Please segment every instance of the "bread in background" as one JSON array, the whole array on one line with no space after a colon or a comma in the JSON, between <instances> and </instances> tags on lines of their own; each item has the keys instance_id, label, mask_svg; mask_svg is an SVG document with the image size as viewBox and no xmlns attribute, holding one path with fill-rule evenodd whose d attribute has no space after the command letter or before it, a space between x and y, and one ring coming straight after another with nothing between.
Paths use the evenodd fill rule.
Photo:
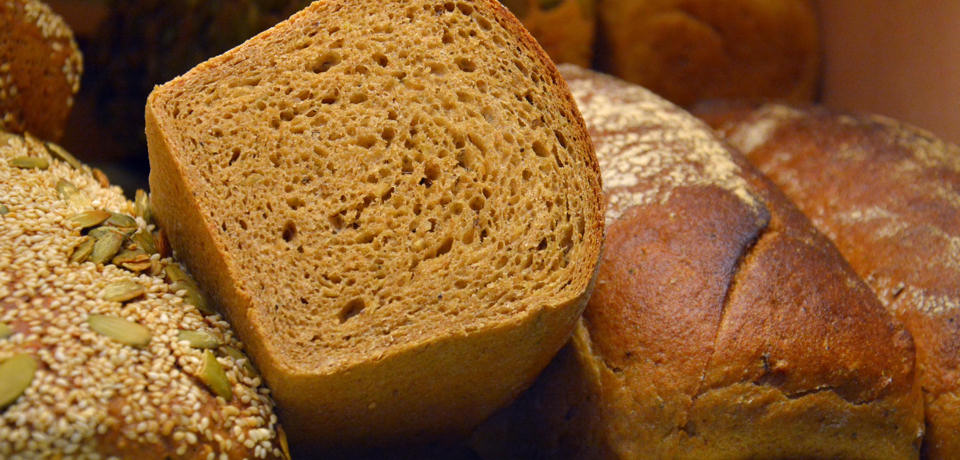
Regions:
<instances>
[{"instance_id":1,"label":"bread in background","mask_svg":"<svg viewBox=\"0 0 960 460\"><path fill-rule=\"evenodd\" d=\"M822 108L801 109L770 104L753 111L740 111L716 119L718 129L805 212L823 233L828 234L851 265L874 290L881 301L904 322L916 341L918 369L926 403L925 459L960 459L960 276L960 147L940 140L928 132L885 117L832 112Z\"/></svg>"},{"instance_id":2,"label":"bread in background","mask_svg":"<svg viewBox=\"0 0 960 460\"><path fill-rule=\"evenodd\" d=\"M922 400L914 363L914 345L908 332L879 302L834 248L776 188L695 118L642 88L573 67L561 66L593 136L608 198L606 244L596 288L573 339L526 394L475 432L474 444L484 458L876 458L917 458L923 429Z\"/></svg>"},{"instance_id":3,"label":"bread in background","mask_svg":"<svg viewBox=\"0 0 960 460\"><path fill-rule=\"evenodd\" d=\"M590 66L593 59L596 23L595 8L595 0L501 0L522 22L523 24L556 63L570 63L585 67Z\"/></svg>"},{"instance_id":4,"label":"bread in background","mask_svg":"<svg viewBox=\"0 0 960 460\"><path fill-rule=\"evenodd\" d=\"M778 100L797 102L811 101L816 94L820 57L817 16L810 0L598 0L598 68L644 87L679 105L688 106L702 100L717 99Z\"/></svg>"},{"instance_id":5,"label":"bread in background","mask_svg":"<svg viewBox=\"0 0 960 460\"><path fill-rule=\"evenodd\" d=\"M18 133L29 132L43 139L56 141L61 138L67 118L74 103L74 97L79 90L83 64L81 55L70 29L63 20L44 3L36 0L11 0L0 2L0 129Z\"/></svg>"}]
</instances>

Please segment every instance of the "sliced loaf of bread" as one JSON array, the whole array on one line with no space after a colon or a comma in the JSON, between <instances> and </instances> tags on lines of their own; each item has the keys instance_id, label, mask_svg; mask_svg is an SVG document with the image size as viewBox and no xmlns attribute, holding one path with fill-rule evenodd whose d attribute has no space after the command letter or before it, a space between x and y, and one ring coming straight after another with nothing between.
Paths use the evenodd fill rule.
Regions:
<instances>
[{"instance_id":1,"label":"sliced loaf of bread","mask_svg":"<svg viewBox=\"0 0 960 460\"><path fill-rule=\"evenodd\" d=\"M602 199L598 166L583 122L567 87L548 58L512 15L494 0L450 1L320 1L240 46L155 89L147 102L146 118L155 211L175 249L233 323L270 386L293 439L331 446L403 441L465 431L524 389L568 338L588 296L603 238Z\"/></svg>"}]
</instances>

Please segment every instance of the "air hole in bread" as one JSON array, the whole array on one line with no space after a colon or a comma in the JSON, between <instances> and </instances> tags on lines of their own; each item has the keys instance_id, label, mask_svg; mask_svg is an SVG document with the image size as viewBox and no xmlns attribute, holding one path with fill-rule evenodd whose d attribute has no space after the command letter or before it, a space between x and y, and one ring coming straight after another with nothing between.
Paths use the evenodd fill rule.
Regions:
<instances>
[{"instance_id":1,"label":"air hole in bread","mask_svg":"<svg viewBox=\"0 0 960 460\"><path fill-rule=\"evenodd\" d=\"M456 59L456 64L462 71L467 72L474 72L476 69L476 65L472 59L461 57Z\"/></svg>"},{"instance_id":2,"label":"air hole in bread","mask_svg":"<svg viewBox=\"0 0 960 460\"><path fill-rule=\"evenodd\" d=\"M366 307L366 302L361 298L354 298L345 304L341 309L338 315L339 322L342 324L360 314L361 314ZM350 339L348 335L345 339Z\"/></svg>"}]
</instances>

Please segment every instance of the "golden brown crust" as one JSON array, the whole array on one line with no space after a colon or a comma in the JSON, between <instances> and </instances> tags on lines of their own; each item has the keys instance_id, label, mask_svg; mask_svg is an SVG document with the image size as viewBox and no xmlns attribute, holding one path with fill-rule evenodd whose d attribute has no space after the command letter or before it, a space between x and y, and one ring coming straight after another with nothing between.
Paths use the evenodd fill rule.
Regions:
<instances>
[{"instance_id":1,"label":"golden brown crust","mask_svg":"<svg viewBox=\"0 0 960 460\"><path fill-rule=\"evenodd\" d=\"M616 165L606 189L607 196L639 194L611 223L596 288L574 341L572 354L554 365L519 404L496 419L501 426L516 426L511 411L538 428L526 432L539 442L541 456L588 451L587 458L791 458L803 457L916 458L922 429L922 406L914 369L914 348L910 335L883 307L832 246L774 186L711 135L705 125L682 119L676 108L650 94L609 78L565 66L562 70L579 102L595 141L601 164ZM651 169L660 171L639 183L622 177L647 174ZM702 175L685 174L680 165L695 165ZM547 400L567 388L576 397ZM706 157L691 151L692 146L709 153ZM657 189L653 200L643 187ZM488 443L481 430L477 444ZM624 143L627 132L639 137ZM675 164L658 157L671 156Z\"/></svg>"},{"instance_id":2,"label":"golden brown crust","mask_svg":"<svg viewBox=\"0 0 960 460\"><path fill-rule=\"evenodd\" d=\"M36 0L6 0L0 4L0 128L19 133L28 132L45 139L57 141L62 136L65 123L73 104L73 99L79 88L82 65L82 58L72 33L63 20L43 3Z\"/></svg>"},{"instance_id":3,"label":"golden brown crust","mask_svg":"<svg viewBox=\"0 0 960 460\"><path fill-rule=\"evenodd\" d=\"M199 186L196 172L175 155L185 148L163 101L185 88L192 77L216 80L226 65L244 60L264 60L268 58L243 46L201 65L183 77L166 84L151 95L147 107L147 135L151 157L151 180L159 220L170 233L174 249L181 254L190 254L199 279L212 288L219 303L228 307L228 315L272 388L292 440L328 447L405 443L463 433L528 386L566 340L586 302L602 242L601 194L598 167L584 126L568 89L549 59L511 14L493 0L427 4L429 13L454 13L455 9L482 11L490 22L496 21L517 39L517 49L538 69L538 82L558 101L569 135L563 139L578 156L588 187L580 197L591 205L583 216L587 225L582 250L592 262L577 265L568 297L542 295L541 304L501 321L478 328L436 328L370 355L357 351L349 359L333 360L321 369L300 365L293 355L269 337L272 319L255 308L236 252L214 236L221 230L207 220L211 210L186 197L196 197ZM346 2L318 2L279 26L247 42L274 40L296 32L290 24L304 24L325 9L350 8ZM412 14L423 14L419 7Z\"/></svg>"},{"instance_id":4,"label":"golden brown crust","mask_svg":"<svg viewBox=\"0 0 960 460\"><path fill-rule=\"evenodd\" d=\"M593 57L593 49L596 25L594 0L563 0L548 2L537 0L501 0L521 21L525 27L556 63L568 63L586 67L591 64Z\"/></svg>"},{"instance_id":5,"label":"golden brown crust","mask_svg":"<svg viewBox=\"0 0 960 460\"><path fill-rule=\"evenodd\" d=\"M819 62L817 20L810 0L740 0L735 2L712 0L683 1L621 0L602 0L598 3L600 68L629 81L640 84L677 104L690 105L700 100L720 98L775 99L799 102L811 100L814 94Z\"/></svg>"},{"instance_id":6,"label":"golden brown crust","mask_svg":"<svg viewBox=\"0 0 960 460\"><path fill-rule=\"evenodd\" d=\"M921 381L925 393L927 430L924 452L931 458L953 458L960 455L960 413L956 403L960 388L960 258L955 241L960 232L960 149L917 129L884 118L839 114L816 108L796 109L776 105L716 118L720 131L788 194L822 231L831 237L843 255L914 335Z\"/></svg>"}]
</instances>

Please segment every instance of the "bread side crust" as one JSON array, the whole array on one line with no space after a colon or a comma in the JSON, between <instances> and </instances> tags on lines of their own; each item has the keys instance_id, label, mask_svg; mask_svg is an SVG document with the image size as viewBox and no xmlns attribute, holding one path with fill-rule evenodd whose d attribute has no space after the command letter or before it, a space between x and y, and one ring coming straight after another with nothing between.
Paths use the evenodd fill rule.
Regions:
<instances>
[{"instance_id":1,"label":"bread side crust","mask_svg":"<svg viewBox=\"0 0 960 460\"><path fill-rule=\"evenodd\" d=\"M226 313L273 391L284 421L291 439L331 447L367 442L398 443L465 432L528 386L568 337L588 298L597 266L581 267L579 278L573 280L579 295L530 309L526 314L489 328L469 332L451 331L403 346L361 362L339 363L316 372L304 372L288 364L282 350L273 345L260 320L250 314L251 299L245 286L236 283L239 268L227 249L217 243L200 207L182 197L193 196L194 189L172 152L181 147L165 134L171 128L160 107L161 92L171 92L185 80L182 76L153 91L146 108L147 136L151 159L151 179L157 218L169 232L175 251L192 256L188 260L208 266L205 271L189 265ZM598 166L582 119L564 82L544 52L510 13L493 0L480 0L493 10L499 23L516 35L556 84L556 95L563 99L582 136L569 141L582 147L583 160L596 175L596 187L591 198L597 203L595 215L584 216L587 224L583 243L594 261L598 258L602 243L601 193ZM233 50L196 67L201 70L241 56ZM275 33L270 29L260 36Z\"/></svg>"}]
</instances>

